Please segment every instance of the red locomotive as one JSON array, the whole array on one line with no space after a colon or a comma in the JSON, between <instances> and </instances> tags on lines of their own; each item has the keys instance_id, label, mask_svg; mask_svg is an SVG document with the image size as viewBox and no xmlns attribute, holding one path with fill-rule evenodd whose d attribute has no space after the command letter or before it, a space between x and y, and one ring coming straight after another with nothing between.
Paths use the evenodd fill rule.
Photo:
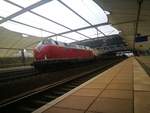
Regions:
<instances>
[{"instance_id":1,"label":"red locomotive","mask_svg":"<svg viewBox=\"0 0 150 113\"><path fill-rule=\"evenodd\" d=\"M55 61L59 62L57 61L67 61L72 60L70 61L77 60L86 60L91 59L95 57L95 55L92 49L86 46L76 45L64 43L57 41L55 41L51 39L47 39L42 41L34 48L34 55L36 64L38 62L43 62L41 63L46 62Z\"/></svg>"}]
</instances>

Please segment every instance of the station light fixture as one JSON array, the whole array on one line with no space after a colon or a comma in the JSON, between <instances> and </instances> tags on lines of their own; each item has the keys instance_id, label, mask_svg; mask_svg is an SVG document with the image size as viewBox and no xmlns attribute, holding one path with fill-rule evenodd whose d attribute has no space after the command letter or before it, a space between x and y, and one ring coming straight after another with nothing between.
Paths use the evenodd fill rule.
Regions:
<instances>
[{"instance_id":1,"label":"station light fixture","mask_svg":"<svg viewBox=\"0 0 150 113\"><path fill-rule=\"evenodd\" d=\"M111 13L110 12L105 10L104 12L106 15L110 15Z\"/></svg>"},{"instance_id":2,"label":"station light fixture","mask_svg":"<svg viewBox=\"0 0 150 113\"><path fill-rule=\"evenodd\" d=\"M28 37L28 35L26 34L22 34L22 37Z\"/></svg>"}]
</instances>

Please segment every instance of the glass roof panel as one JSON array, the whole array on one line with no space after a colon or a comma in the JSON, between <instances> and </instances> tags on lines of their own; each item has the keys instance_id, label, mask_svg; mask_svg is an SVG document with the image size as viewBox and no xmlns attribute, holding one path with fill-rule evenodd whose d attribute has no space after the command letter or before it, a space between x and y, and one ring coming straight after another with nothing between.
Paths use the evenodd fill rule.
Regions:
<instances>
[{"instance_id":1,"label":"glass roof panel","mask_svg":"<svg viewBox=\"0 0 150 113\"><path fill-rule=\"evenodd\" d=\"M104 35L102 33L98 32L99 33L94 34L91 36L92 38L103 37Z\"/></svg>"},{"instance_id":2,"label":"glass roof panel","mask_svg":"<svg viewBox=\"0 0 150 113\"><path fill-rule=\"evenodd\" d=\"M57 1L55 0L51 1L51 2L38 7L32 10L33 11L37 13L50 19L62 24L72 29L75 29L87 26L88 26L90 25L86 23L86 22L76 15L63 5ZM75 1L77 0L73 0ZM68 1L69 3L69 0Z\"/></svg>"},{"instance_id":3,"label":"glass roof panel","mask_svg":"<svg viewBox=\"0 0 150 113\"><path fill-rule=\"evenodd\" d=\"M77 33L73 32L72 33L64 34L63 36L69 37L76 40L81 40L88 39L88 38L81 35Z\"/></svg>"},{"instance_id":4,"label":"glass roof panel","mask_svg":"<svg viewBox=\"0 0 150 113\"><path fill-rule=\"evenodd\" d=\"M17 6L11 5L11 4L4 1L5 0L0 0L0 16L5 17L6 17L20 10L22 8L15 7Z\"/></svg>"},{"instance_id":5,"label":"glass roof panel","mask_svg":"<svg viewBox=\"0 0 150 113\"><path fill-rule=\"evenodd\" d=\"M94 28L90 28L88 29L84 29L86 30L77 31L83 34L92 38L95 38L95 35L97 35L97 30Z\"/></svg>"},{"instance_id":6,"label":"glass roof panel","mask_svg":"<svg viewBox=\"0 0 150 113\"><path fill-rule=\"evenodd\" d=\"M65 42L66 43L70 43L75 41L76 40L72 40L61 36L56 36L58 37L51 37L53 40L58 41Z\"/></svg>"},{"instance_id":7,"label":"glass roof panel","mask_svg":"<svg viewBox=\"0 0 150 113\"><path fill-rule=\"evenodd\" d=\"M104 23L108 21L107 17L102 8L97 5L93 0L60 0L62 1L66 4L72 9L78 13L79 15L83 17L87 20L92 24L95 24Z\"/></svg>"},{"instance_id":8,"label":"glass roof panel","mask_svg":"<svg viewBox=\"0 0 150 113\"><path fill-rule=\"evenodd\" d=\"M56 33L65 32L63 31L67 31L69 30L56 24L40 17L36 15L29 12L27 12L25 13L20 15L14 18L13 19L13 20L21 22L29 25L37 27L42 29Z\"/></svg>"},{"instance_id":9,"label":"glass roof panel","mask_svg":"<svg viewBox=\"0 0 150 113\"><path fill-rule=\"evenodd\" d=\"M26 34L34 36L43 37L49 36L53 34L50 34L50 33L38 30L31 27L25 26L24 25L9 21L5 22L0 25L3 26L3 27L12 31L13 31Z\"/></svg>"},{"instance_id":10,"label":"glass roof panel","mask_svg":"<svg viewBox=\"0 0 150 113\"><path fill-rule=\"evenodd\" d=\"M119 33L119 31L115 28L110 25L104 25L106 26L101 26L97 28L104 33L106 35L120 34Z\"/></svg>"},{"instance_id":11,"label":"glass roof panel","mask_svg":"<svg viewBox=\"0 0 150 113\"><path fill-rule=\"evenodd\" d=\"M105 36L100 32L99 31L97 32L98 31L94 28L90 28L88 29L84 29L86 30L77 31L83 34L92 38L100 37ZM119 33L119 31L110 25L104 25L106 26L101 26L97 28L101 31L106 35L120 34Z\"/></svg>"},{"instance_id":12,"label":"glass roof panel","mask_svg":"<svg viewBox=\"0 0 150 113\"><path fill-rule=\"evenodd\" d=\"M95 35L95 37L103 37L105 35L99 32L98 35L99 36Z\"/></svg>"},{"instance_id":13,"label":"glass roof panel","mask_svg":"<svg viewBox=\"0 0 150 113\"><path fill-rule=\"evenodd\" d=\"M10 0L10 1L19 5L23 7L27 7L41 0Z\"/></svg>"}]
</instances>

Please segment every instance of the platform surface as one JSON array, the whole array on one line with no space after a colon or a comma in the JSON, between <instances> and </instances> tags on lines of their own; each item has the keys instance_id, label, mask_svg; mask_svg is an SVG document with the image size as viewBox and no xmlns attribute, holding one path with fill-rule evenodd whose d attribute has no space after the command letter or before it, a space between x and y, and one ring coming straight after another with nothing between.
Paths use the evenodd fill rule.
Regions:
<instances>
[{"instance_id":1,"label":"platform surface","mask_svg":"<svg viewBox=\"0 0 150 113\"><path fill-rule=\"evenodd\" d=\"M76 88L64 95L49 103L35 111L33 112L36 113L150 113L150 78L144 70L136 60L136 59L132 57L116 65L104 72L100 74L96 77L90 80Z\"/></svg>"}]
</instances>

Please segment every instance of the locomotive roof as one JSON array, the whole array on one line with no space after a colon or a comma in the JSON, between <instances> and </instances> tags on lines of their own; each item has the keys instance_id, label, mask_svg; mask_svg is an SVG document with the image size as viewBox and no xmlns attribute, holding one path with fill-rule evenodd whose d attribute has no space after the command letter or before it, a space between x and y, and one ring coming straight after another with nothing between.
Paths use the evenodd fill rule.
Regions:
<instances>
[{"instance_id":1,"label":"locomotive roof","mask_svg":"<svg viewBox=\"0 0 150 113\"><path fill-rule=\"evenodd\" d=\"M65 43L60 41L56 41L50 38L47 38L43 40L42 43L43 44L49 44L61 46L66 47L72 48L83 49L91 50L91 48L87 46L75 44L69 43Z\"/></svg>"}]
</instances>

